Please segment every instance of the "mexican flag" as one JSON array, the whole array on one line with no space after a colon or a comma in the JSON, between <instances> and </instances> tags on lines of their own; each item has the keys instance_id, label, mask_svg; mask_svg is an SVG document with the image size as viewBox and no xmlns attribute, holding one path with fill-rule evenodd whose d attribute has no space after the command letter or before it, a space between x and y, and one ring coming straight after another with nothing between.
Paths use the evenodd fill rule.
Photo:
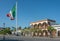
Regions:
<instances>
[{"instance_id":1,"label":"mexican flag","mask_svg":"<svg viewBox=\"0 0 60 41\"><path fill-rule=\"evenodd\" d=\"M12 20L16 19L15 18L16 12L16 6L14 6L10 11L8 15L7 13L7 17L8 17Z\"/></svg>"}]
</instances>

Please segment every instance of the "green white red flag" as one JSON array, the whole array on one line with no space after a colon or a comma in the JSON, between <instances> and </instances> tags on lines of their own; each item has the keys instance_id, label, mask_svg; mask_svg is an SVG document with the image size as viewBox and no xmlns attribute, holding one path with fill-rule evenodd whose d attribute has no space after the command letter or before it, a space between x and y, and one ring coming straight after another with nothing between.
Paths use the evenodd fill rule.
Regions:
<instances>
[{"instance_id":1,"label":"green white red flag","mask_svg":"<svg viewBox=\"0 0 60 41\"><path fill-rule=\"evenodd\" d=\"M16 6L14 6L10 11L8 15L7 13L7 17L8 17L12 20L14 20L16 15Z\"/></svg>"}]
</instances>

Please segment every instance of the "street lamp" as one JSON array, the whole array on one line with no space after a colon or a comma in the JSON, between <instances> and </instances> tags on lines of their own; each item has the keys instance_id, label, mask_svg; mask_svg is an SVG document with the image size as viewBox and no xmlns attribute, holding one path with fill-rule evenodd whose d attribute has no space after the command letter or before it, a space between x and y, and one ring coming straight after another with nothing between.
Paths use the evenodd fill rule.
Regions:
<instances>
[{"instance_id":1,"label":"street lamp","mask_svg":"<svg viewBox=\"0 0 60 41\"><path fill-rule=\"evenodd\" d=\"M3 23L3 27L5 28L5 23Z\"/></svg>"}]
</instances>

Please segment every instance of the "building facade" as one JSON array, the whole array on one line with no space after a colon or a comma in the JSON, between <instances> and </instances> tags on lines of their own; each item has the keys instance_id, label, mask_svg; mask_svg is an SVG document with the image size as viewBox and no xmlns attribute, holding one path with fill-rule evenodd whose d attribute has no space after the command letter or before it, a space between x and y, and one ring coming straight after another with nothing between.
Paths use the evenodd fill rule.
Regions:
<instances>
[{"instance_id":1,"label":"building facade","mask_svg":"<svg viewBox=\"0 0 60 41\"><path fill-rule=\"evenodd\" d=\"M40 35L45 36L49 36L51 34L49 33L47 28L50 26L51 26L55 27L52 25L56 25L56 21L54 20L49 19L46 19L42 20L30 23L31 28L38 29L42 30L42 33L35 34L39 36Z\"/></svg>"},{"instance_id":2,"label":"building facade","mask_svg":"<svg viewBox=\"0 0 60 41\"><path fill-rule=\"evenodd\" d=\"M60 36L60 25L50 25L56 29L56 35L57 37Z\"/></svg>"}]
</instances>

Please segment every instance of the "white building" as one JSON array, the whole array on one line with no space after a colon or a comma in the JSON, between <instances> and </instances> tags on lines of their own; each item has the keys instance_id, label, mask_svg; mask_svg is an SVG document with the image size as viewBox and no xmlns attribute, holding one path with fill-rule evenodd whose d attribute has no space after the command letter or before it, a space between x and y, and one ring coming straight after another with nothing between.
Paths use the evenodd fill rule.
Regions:
<instances>
[{"instance_id":1,"label":"white building","mask_svg":"<svg viewBox=\"0 0 60 41\"><path fill-rule=\"evenodd\" d=\"M56 29L56 36L60 36L60 25L50 25Z\"/></svg>"}]
</instances>

